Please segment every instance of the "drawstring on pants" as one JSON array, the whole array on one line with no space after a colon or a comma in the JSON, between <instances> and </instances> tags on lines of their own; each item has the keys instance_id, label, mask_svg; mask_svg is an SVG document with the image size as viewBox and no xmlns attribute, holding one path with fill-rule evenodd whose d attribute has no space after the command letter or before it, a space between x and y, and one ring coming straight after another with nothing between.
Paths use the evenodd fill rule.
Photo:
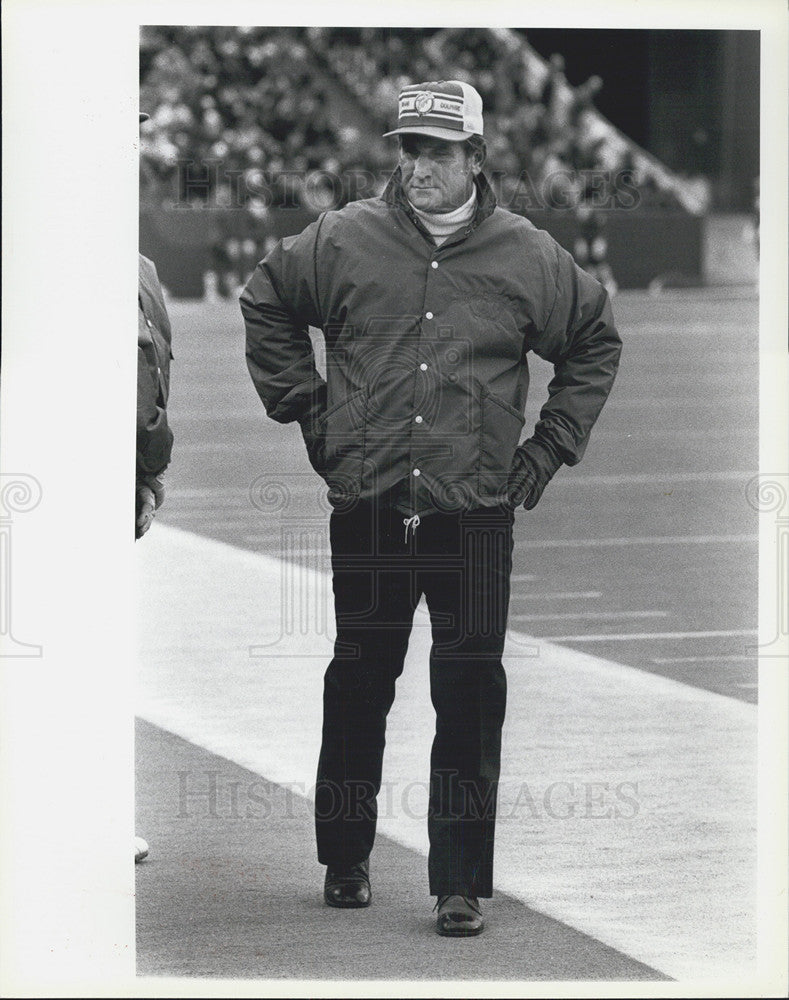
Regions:
<instances>
[{"instance_id":1,"label":"drawstring on pants","mask_svg":"<svg viewBox=\"0 0 789 1000\"><path fill-rule=\"evenodd\" d=\"M416 514L409 518L404 518L403 521L405 528L405 534L404 541L406 545L408 541L408 533L410 527L412 530L412 537L415 537L416 529L421 524L419 514Z\"/></svg>"}]
</instances>

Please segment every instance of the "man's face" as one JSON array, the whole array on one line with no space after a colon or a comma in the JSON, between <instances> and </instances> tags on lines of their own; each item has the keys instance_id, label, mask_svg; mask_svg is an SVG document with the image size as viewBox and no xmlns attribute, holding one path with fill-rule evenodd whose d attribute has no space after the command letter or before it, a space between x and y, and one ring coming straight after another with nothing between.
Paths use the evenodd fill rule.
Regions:
<instances>
[{"instance_id":1,"label":"man's face","mask_svg":"<svg viewBox=\"0 0 789 1000\"><path fill-rule=\"evenodd\" d=\"M413 205L424 212L443 213L454 210L466 202L471 195L474 176L481 170L476 157L467 155L465 143L441 140L431 137L406 134L401 137L399 163L401 168L403 189Z\"/></svg>"}]
</instances>

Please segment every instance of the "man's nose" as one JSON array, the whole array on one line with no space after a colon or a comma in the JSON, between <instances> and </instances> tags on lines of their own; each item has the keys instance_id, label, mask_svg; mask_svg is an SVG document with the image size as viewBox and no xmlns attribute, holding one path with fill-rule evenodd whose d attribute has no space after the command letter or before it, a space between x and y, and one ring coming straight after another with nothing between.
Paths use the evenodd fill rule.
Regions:
<instances>
[{"instance_id":1,"label":"man's nose","mask_svg":"<svg viewBox=\"0 0 789 1000\"><path fill-rule=\"evenodd\" d=\"M414 172L417 177L426 177L430 175L431 167L431 163L429 158L423 154L421 154L416 157L414 165Z\"/></svg>"}]
</instances>

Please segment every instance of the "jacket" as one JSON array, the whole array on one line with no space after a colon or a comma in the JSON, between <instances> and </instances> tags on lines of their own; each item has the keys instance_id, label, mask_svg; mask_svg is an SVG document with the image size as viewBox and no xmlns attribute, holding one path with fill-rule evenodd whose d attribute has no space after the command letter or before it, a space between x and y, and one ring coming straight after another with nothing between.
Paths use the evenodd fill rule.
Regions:
<instances>
[{"instance_id":1,"label":"jacket","mask_svg":"<svg viewBox=\"0 0 789 1000\"><path fill-rule=\"evenodd\" d=\"M286 238L258 265L241 295L249 373L270 417L281 422L300 421L312 462L329 484L329 500L336 505L355 497L370 500L410 483L409 512L497 505L506 495L508 475L522 433L529 378L527 355L531 350L556 366L532 441L570 466L581 460L590 433L614 381L621 348L607 294L550 236L522 218L500 208L483 174L477 175L477 210L472 223L438 247L415 216L401 188L398 167L383 195L324 213L298 236ZM322 329L326 345L326 379L317 372L307 327Z\"/></svg>"},{"instance_id":2,"label":"jacket","mask_svg":"<svg viewBox=\"0 0 789 1000\"><path fill-rule=\"evenodd\" d=\"M148 259L139 254L138 309L138 342L136 460L137 478L159 474L170 463L173 435L167 419L171 352L171 329L155 265Z\"/></svg>"}]
</instances>

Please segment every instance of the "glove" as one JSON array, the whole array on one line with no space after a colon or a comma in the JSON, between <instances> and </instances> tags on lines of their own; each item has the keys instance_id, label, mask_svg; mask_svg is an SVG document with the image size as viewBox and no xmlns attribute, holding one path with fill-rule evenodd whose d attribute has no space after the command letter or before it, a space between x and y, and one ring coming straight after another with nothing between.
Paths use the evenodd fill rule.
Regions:
<instances>
[{"instance_id":1,"label":"glove","mask_svg":"<svg viewBox=\"0 0 789 1000\"><path fill-rule=\"evenodd\" d=\"M162 472L155 476L146 476L137 478L135 500L135 538L139 539L147 532L153 520L155 512L163 503L165 494Z\"/></svg>"},{"instance_id":2,"label":"glove","mask_svg":"<svg viewBox=\"0 0 789 1000\"><path fill-rule=\"evenodd\" d=\"M546 486L557 470L563 463L550 446L532 438L526 441L516 449L508 482L508 500L514 506L522 503L525 510L532 510L537 504Z\"/></svg>"},{"instance_id":3,"label":"glove","mask_svg":"<svg viewBox=\"0 0 789 1000\"><path fill-rule=\"evenodd\" d=\"M324 453L325 439L323 433L316 433L315 420L312 416L308 416L298 422L307 451L309 460L313 468L319 475L323 476L325 463Z\"/></svg>"}]
</instances>

